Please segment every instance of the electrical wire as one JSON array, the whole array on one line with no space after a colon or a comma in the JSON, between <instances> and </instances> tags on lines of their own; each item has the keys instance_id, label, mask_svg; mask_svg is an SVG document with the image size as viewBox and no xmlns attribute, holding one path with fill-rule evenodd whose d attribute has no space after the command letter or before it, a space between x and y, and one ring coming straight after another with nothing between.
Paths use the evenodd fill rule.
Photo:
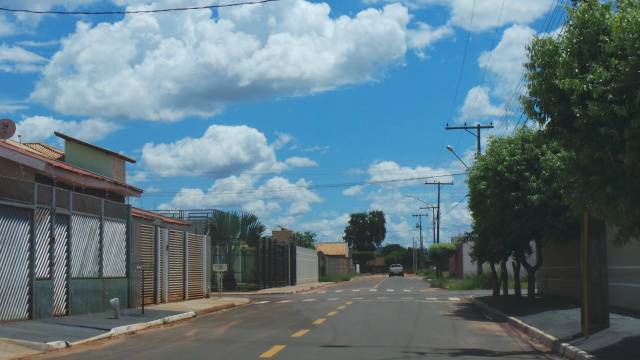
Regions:
<instances>
[{"instance_id":1,"label":"electrical wire","mask_svg":"<svg viewBox=\"0 0 640 360\"><path fill-rule=\"evenodd\" d=\"M265 3L278 1L280 0L260 0L258 1L254 1L219 5L215 5L195 7L174 8L168 9L144 10L105 11L98 12L76 11L40 11L24 9L18 9L0 8L0 11L25 13L36 14L45 14L68 15L121 15L145 13L155 13L179 11L196 10L232 7L246 5L260 4Z\"/></svg>"}]
</instances>

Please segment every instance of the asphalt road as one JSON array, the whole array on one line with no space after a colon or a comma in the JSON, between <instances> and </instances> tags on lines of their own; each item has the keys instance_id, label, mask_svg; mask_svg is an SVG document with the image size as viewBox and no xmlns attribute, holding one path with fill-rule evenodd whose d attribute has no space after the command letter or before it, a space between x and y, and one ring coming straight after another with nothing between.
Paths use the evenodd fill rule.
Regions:
<instances>
[{"instance_id":1,"label":"asphalt road","mask_svg":"<svg viewBox=\"0 0 640 360\"><path fill-rule=\"evenodd\" d=\"M415 277L378 277L361 278L350 282L337 284L304 294L286 295L269 295L252 297L254 304L110 340L46 354L37 358L91 359L255 359L261 358L282 359L448 359L561 359L554 354L524 340L505 325L492 322L467 303L460 293L429 289L428 284Z\"/></svg>"}]
</instances>

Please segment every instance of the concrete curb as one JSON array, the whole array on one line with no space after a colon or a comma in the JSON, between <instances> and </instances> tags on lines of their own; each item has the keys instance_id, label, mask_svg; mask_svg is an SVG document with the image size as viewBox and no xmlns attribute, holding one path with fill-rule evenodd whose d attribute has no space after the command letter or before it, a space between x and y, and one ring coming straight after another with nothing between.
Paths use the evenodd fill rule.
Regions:
<instances>
[{"instance_id":1,"label":"concrete curb","mask_svg":"<svg viewBox=\"0 0 640 360\"><path fill-rule=\"evenodd\" d=\"M569 359L576 360L596 360L598 358L572 345L562 342L557 338L523 322L515 317L511 317L491 307L485 303L471 296L471 303L480 309L494 319L506 322L511 326L540 342L541 344L555 352Z\"/></svg>"},{"instance_id":2,"label":"concrete curb","mask_svg":"<svg viewBox=\"0 0 640 360\"><path fill-rule=\"evenodd\" d=\"M170 316L160 319L144 323L139 323L113 328L109 332L86 339L80 340L75 342L61 341L56 341L45 343L39 343L16 340L11 340L18 344L27 347L43 352L70 347L76 346L95 341L107 339L117 336L136 332L145 329L166 324L196 317L197 316L237 307L239 305L233 304L224 304L201 310L187 312Z\"/></svg>"}]
</instances>

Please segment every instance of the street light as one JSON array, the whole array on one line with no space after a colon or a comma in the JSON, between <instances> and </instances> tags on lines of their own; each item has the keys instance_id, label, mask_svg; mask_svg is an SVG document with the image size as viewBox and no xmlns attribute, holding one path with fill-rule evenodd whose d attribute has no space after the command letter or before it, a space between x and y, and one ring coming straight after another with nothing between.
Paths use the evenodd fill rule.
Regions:
<instances>
[{"instance_id":1,"label":"street light","mask_svg":"<svg viewBox=\"0 0 640 360\"><path fill-rule=\"evenodd\" d=\"M451 145L447 145L447 147L446 148L453 153L464 166L469 170L469 168L455 152L452 147Z\"/></svg>"},{"instance_id":2,"label":"street light","mask_svg":"<svg viewBox=\"0 0 640 360\"><path fill-rule=\"evenodd\" d=\"M425 201L423 201L423 200L411 195L408 194L405 196L410 197L423 203L427 204L429 206L434 206L430 204Z\"/></svg>"}]
</instances>

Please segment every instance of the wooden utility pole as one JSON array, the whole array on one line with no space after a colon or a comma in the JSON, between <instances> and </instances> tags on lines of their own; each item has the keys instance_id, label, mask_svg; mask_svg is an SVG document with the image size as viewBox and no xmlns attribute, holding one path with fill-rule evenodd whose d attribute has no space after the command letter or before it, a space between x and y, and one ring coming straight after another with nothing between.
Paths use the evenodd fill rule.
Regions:
<instances>
[{"instance_id":1,"label":"wooden utility pole","mask_svg":"<svg viewBox=\"0 0 640 360\"><path fill-rule=\"evenodd\" d=\"M490 129L495 127L492 124L488 126L480 126L482 125L478 124L475 126L465 126L467 125L460 127L452 127L446 126L446 130L454 130L459 129L464 130L468 132L477 138L477 148L476 159L478 158L481 153L481 129ZM477 133L477 134L472 133L469 129L476 129Z\"/></svg>"},{"instance_id":2,"label":"wooden utility pole","mask_svg":"<svg viewBox=\"0 0 640 360\"><path fill-rule=\"evenodd\" d=\"M481 126L479 123L475 126L466 126L466 122L463 127L452 127L446 126L446 130L454 130L459 129L464 130L468 132L477 138L477 146L476 161L478 160L481 153L481 129L489 129L494 128L491 122L489 126ZM477 264L477 275L479 278L482 273L482 262L478 261ZM475 134L468 130L471 129L476 129L477 133Z\"/></svg>"},{"instance_id":3,"label":"wooden utility pole","mask_svg":"<svg viewBox=\"0 0 640 360\"><path fill-rule=\"evenodd\" d=\"M421 251L420 256L420 264L421 268L424 268L424 248L423 244L422 227L422 216L428 216L428 214L413 214L413 217L419 217L419 225L418 225L420 233L420 239L419 237L420 243L420 247Z\"/></svg>"},{"instance_id":4,"label":"wooden utility pole","mask_svg":"<svg viewBox=\"0 0 640 360\"><path fill-rule=\"evenodd\" d=\"M446 185L453 185L453 182L449 183L433 182L434 183L425 182L425 184L430 185L428 184L436 185L438 190L438 194L437 201L438 199L437 208L437 214L436 212L437 220L436 241L436 243L439 243L439 232L440 226L439 228L440 222L440 192L441 186Z\"/></svg>"}]
</instances>

